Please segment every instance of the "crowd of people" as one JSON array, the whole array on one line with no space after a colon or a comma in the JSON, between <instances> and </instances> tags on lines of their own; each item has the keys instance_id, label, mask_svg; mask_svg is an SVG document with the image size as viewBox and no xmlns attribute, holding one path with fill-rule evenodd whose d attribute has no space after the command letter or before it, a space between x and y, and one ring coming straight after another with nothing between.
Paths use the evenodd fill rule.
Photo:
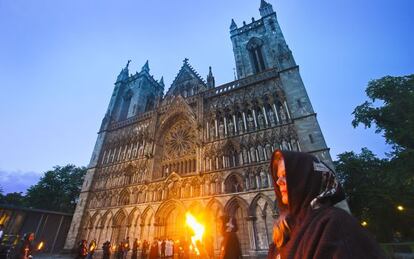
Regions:
<instances>
[{"instance_id":1,"label":"crowd of people","mask_svg":"<svg viewBox=\"0 0 414 259\"><path fill-rule=\"evenodd\" d=\"M213 241L212 237L206 237L205 241L199 242L195 246L185 239L175 240L167 238L163 239L156 239L151 242L144 240L143 241L136 239L132 242L132 249L131 249L129 236L117 244L113 244L109 241L104 242L102 246L102 259L108 259L112 258L119 259L124 259L129 258L129 253L131 253L131 259L136 259L140 258L142 259L175 258L186 259L190 258L190 255L205 259L214 258L214 254ZM90 259L94 258L96 247L96 241L93 240L88 244L86 240L81 240L78 245L76 259Z\"/></svg>"}]
</instances>

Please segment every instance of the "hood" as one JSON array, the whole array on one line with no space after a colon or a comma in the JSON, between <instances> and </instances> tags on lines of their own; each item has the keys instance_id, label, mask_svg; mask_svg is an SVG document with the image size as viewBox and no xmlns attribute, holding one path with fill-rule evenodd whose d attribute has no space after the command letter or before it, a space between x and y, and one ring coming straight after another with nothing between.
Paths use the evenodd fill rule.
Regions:
<instances>
[{"instance_id":1,"label":"hood","mask_svg":"<svg viewBox=\"0 0 414 259\"><path fill-rule=\"evenodd\" d=\"M281 213L286 213L295 218L306 213L309 209L316 209L324 205L332 205L340 201L345 199L345 195L332 170L327 167L324 163L311 154L299 152L276 150L272 156L270 167L273 182L278 206ZM288 194L288 201L289 205L283 205L281 198L281 194L276 183L277 179L277 172L272 165L276 158L277 151L281 153L285 163L286 179Z\"/></svg>"}]
</instances>

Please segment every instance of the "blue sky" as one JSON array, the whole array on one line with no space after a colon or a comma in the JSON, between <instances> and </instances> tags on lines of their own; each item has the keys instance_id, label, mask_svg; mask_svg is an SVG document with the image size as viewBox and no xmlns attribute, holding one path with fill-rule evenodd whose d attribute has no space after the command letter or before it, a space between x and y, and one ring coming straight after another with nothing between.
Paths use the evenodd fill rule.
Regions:
<instances>
[{"instance_id":1,"label":"blue sky","mask_svg":"<svg viewBox=\"0 0 414 259\"><path fill-rule=\"evenodd\" d=\"M171 84L185 57L190 58L190 63L204 78L208 72L208 66L212 66L217 85L233 80L234 59L228 29L232 17L239 26L243 20L250 21L252 16L259 18L259 0L201 0L153 0L149 1L127 0L112 1L104 0L0 0L0 185L6 191L23 191L31 184L35 183L41 174L56 165L71 163L78 165L87 165L96 139L96 133L106 110L117 74L125 65L128 59L132 59L129 71L136 72L149 59L151 72L157 80L163 75L167 86ZM353 108L366 99L364 90L369 80L388 75L403 75L413 73L414 64L413 1L405 0L327 1L271 0L286 39L299 66L306 87L333 158L339 153L368 147L380 156L390 150L382 137L362 128L354 129L351 125Z\"/></svg>"}]
</instances>

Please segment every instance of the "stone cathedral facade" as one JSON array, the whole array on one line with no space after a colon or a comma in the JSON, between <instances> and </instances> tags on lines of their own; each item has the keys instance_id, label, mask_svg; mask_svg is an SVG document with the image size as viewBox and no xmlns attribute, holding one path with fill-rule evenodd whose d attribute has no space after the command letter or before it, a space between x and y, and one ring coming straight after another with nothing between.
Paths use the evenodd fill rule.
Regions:
<instances>
[{"instance_id":1,"label":"stone cathedral facade","mask_svg":"<svg viewBox=\"0 0 414 259\"><path fill-rule=\"evenodd\" d=\"M206 80L200 77L186 59L165 95L163 78L157 81L150 73L148 62L135 74L129 74L128 63L117 78L107 111L102 123L66 242L65 249L72 249L79 239L97 239L99 249L104 241L118 242L126 237L150 240L157 238L169 238L178 239L189 235L185 227L184 216L187 211L199 216L206 224L206 235L213 237L216 253L221 245L220 216L226 214L236 218L238 225L238 234L244 255L266 254L272 235L272 223L277 214L274 193L269 173L269 160L274 149L295 150L313 153L328 164L333 165L314 111L299 73L299 69L280 29L276 14L270 4L262 0L259 9L261 18L239 26L231 20L230 32L237 72L237 80L216 87L211 67Z\"/></svg>"}]
</instances>

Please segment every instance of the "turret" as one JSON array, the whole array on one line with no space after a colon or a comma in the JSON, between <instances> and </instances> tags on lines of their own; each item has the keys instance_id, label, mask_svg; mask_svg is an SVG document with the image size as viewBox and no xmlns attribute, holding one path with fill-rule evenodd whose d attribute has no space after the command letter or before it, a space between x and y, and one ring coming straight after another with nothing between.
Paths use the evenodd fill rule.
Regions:
<instances>
[{"instance_id":1,"label":"turret","mask_svg":"<svg viewBox=\"0 0 414 259\"><path fill-rule=\"evenodd\" d=\"M265 0L261 0L260 8L259 9L261 17L264 17L269 15L273 13L273 8L271 4L266 2Z\"/></svg>"},{"instance_id":2,"label":"turret","mask_svg":"<svg viewBox=\"0 0 414 259\"><path fill-rule=\"evenodd\" d=\"M123 68L117 78L116 82L124 81L124 80L128 79L129 75L129 65L131 61L132 60L128 60L127 64L126 64L125 68Z\"/></svg>"},{"instance_id":3,"label":"turret","mask_svg":"<svg viewBox=\"0 0 414 259\"><path fill-rule=\"evenodd\" d=\"M210 65L209 68L209 73L207 77L207 86L210 88L214 88L215 86L215 79L212 73L212 69Z\"/></svg>"},{"instance_id":4,"label":"turret","mask_svg":"<svg viewBox=\"0 0 414 259\"><path fill-rule=\"evenodd\" d=\"M236 30L234 29L237 29L237 25L234 20L234 19L231 20L230 31Z\"/></svg>"},{"instance_id":5,"label":"turret","mask_svg":"<svg viewBox=\"0 0 414 259\"><path fill-rule=\"evenodd\" d=\"M142 66L141 72L145 72L149 73L150 70L149 65L149 61L147 60L143 67Z\"/></svg>"},{"instance_id":6,"label":"turret","mask_svg":"<svg viewBox=\"0 0 414 259\"><path fill-rule=\"evenodd\" d=\"M296 66L296 64L286 43L282 32L278 23L276 14L273 9L272 5L264 0L261 0L259 10L262 18L257 20L252 18L250 23L243 22L243 26L238 29L233 19L232 22L230 36L232 41L236 67L237 77L239 79L255 74L261 73L269 69L273 69L284 70Z\"/></svg>"}]
</instances>

